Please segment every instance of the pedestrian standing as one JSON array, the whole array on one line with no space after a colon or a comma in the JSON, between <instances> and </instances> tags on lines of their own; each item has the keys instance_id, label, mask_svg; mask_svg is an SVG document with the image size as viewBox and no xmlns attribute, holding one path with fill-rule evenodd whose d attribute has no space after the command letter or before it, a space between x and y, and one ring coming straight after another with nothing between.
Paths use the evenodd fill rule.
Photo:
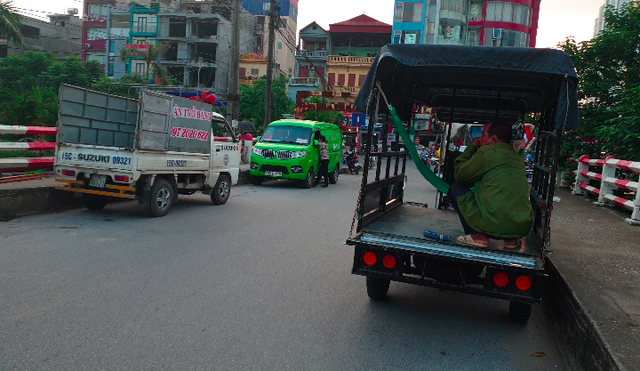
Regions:
<instances>
[{"instance_id":1,"label":"pedestrian standing","mask_svg":"<svg viewBox=\"0 0 640 371\"><path fill-rule=\"evenodd\" d=\"M319 138L319 145L318 145L320 165L316 180L314 186L320 182L320 178L324 176L324 185L321 187L328 187L329 180L328 173L329 158L327 142L325 137L321 135Z\"/></svg>"}]
</instances>

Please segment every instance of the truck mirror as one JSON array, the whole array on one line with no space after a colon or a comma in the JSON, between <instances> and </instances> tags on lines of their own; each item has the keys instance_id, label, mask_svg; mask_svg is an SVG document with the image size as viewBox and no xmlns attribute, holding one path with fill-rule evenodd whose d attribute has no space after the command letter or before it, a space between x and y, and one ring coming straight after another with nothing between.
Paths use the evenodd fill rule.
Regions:
<instances>
[{"instance_id":1,"label":"truck mirror","mask_svg":"<svg viewBox=\"0 0 640 371\"><path fill-rule=\"evenodd\" d=\"M261 140L261 136L259 136L255 139L259 142Z\"/></svg>"},{"instance_id":2,"label":"truck mirror","mask_svg":"<svg viewBox=\"0 0 640 371\"><path fill-rule=\"evenodd\" d=\"M314 140L314 145L317 146L319 145L319 141L318 140Z\"/></svg>"}]
</instances>

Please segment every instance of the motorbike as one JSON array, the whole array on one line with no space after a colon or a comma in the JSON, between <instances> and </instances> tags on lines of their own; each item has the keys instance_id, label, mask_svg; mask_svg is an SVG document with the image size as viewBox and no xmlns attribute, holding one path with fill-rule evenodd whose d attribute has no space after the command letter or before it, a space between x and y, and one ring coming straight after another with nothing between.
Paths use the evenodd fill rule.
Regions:
<instances>
[{"instance_id":1,"label":"motorbike","mask_svg":"<svg viewBox=\"0 0 640 371\"><path fill-rule=\"evenodd\" d=\"M347 164L349 171L350 174L354 174L358 175L360 170L362 169L362 167L359 163L355 150L351 150L346 152L346 158Z\"/></svg>"}]
</instances>

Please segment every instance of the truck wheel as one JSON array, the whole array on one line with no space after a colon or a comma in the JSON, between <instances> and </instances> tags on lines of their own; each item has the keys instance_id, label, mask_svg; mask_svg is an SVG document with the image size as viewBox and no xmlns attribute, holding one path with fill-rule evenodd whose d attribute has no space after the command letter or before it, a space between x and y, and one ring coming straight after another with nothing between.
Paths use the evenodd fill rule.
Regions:
<instances>
[{"instance_id":1,"label":"truck wheel","mask_svg":"<svg viewBox=\"0 0 640 371\"><path fill-rule=\"evenodd\" d=\"M252 184L257 186L261 185L264 179L262 177L254 176L250 176L250 177Z\"/></svg>"},{"instance_id":2,"label":"truck wheel","mask_svg":"<svg viewBox=\"0 0 640 371\"><path fill-rule=\"evenodd\" d=\"M532 304L521 303L510 301L509 314L510 320L515 323L523 325L527 323L530 317L532 309Z\"/></svg>"},{"instance_id":3,"label":"truck wheel","mask_svg":"<svg viewBox=\"0 0 640 371\"><path fill-rule=\"evenodd\" d=\"M214 205L220 205L225 204L228 200L230 196L231 185L231 181L228 175L222 173L219 177L217 182L213 189L211 195L211 199Z\"/></svg>"},{"instance_id":4,"label":"truck wheel","mask_svg":"<svg viewBox=\"0 0 640 371\"><path fill-rule=\"evenodd\" d=\"M107 202L104 198L97 196L90 195L86 194L84 194L83 198L84 202L84 206L89 210L97 211L98 210L102 210L105 206Z\"/></svg>"},{"instance_id":5,"label":"truck wheel","mask_svg":"<svg viewBox=\"0 0 640 371\"><path fill-rule=\"evenodd\" d=\"M150 189L149 196L149 201L147 209L152 217L161 217L167 214L172 205L174 196L173 193L173 188L167 180L163 179L157 179Z\"/></svg>"},{"instance_id":6,"label":"truck wheel","mask_svg":"<svg viewBox=\"0 0 640 371\"><path fill-rule=\"evenodd\" d=\"M367 293L371 300L380 300L384 299L387 294L389 288L390 282L389 280L372 277L366 276L366 281Z\"/></svg>"},{"instance_id":7,"label":"truck wheel","mask_svg":"<svg viewBox=\"0 0 640 371\"><path fill-rule=\"evenodd\" d=\"M304 181L303 179L302 187L307 189L312 187L315 180L315 176L313 167L310 167L309 169L306 177Z\"/></svg>"},{"instance_id":8,"label":"truck wheel","mask_svg":"<svg viewBox=\"0 0 640 371\"><path fill-rule=\"evenodd\" d=\"M340 172L340 163L338 163L335 168L333 172L329 175L329 182L332 184L336 184L338 180Z\"/></svg>"}]
</instances>

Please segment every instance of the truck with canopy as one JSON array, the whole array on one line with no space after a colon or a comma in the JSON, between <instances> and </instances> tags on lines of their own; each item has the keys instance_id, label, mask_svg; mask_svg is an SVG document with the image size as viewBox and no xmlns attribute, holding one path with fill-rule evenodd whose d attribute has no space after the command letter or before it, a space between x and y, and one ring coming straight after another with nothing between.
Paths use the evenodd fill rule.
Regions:
<instances>
[{"instance_id":1,"label":"truck with canopy","mask_svg":"<svg viewBox=\"0 0 640 371\"><path fill-rule=\"evenodd\" d=\"M377 54L355 102L356 109L367 114L372 122L384 121L383 137L392 124L405 143L413 143L406 130L413 112L422 107L435 109L439 126L451 128L452 124L484 125L499 120L517 126L526 120L535 123L536 139L533 173L529 197L534 214L533 226L518 249L505 249L501 241L491 240L490 248L478 248L458 243L454 236L464 235L458 216L441 196L434 204L407 202L404 197L406 163L412 158L423 177L437 189L440 195L445 194L454 177L453 161L459 152L448 150L443 152L441 175L434 174L419 158L414 146L407 144L407 151L395 152L390 150L384 137L382 152L369 148L365 154L364 167L375 157L377 164L374 171L364 172L350 234L346 244L356 247L352 273L365 276L368 296L376 301L386 297L391 280L502 299L510 302L509 314L512 321L523 324L528 321L533 304L540 300L545 273L545 261L550 243L550 225L560 148L564 131L578 128L579 124L576 88L578 79L570 57L562 51L549 49L431 45L387 45ZM425 229L453 237L452 241L425 237ZM441 133L442 144L452 135Z\"/></svg>"}]
</instances>

